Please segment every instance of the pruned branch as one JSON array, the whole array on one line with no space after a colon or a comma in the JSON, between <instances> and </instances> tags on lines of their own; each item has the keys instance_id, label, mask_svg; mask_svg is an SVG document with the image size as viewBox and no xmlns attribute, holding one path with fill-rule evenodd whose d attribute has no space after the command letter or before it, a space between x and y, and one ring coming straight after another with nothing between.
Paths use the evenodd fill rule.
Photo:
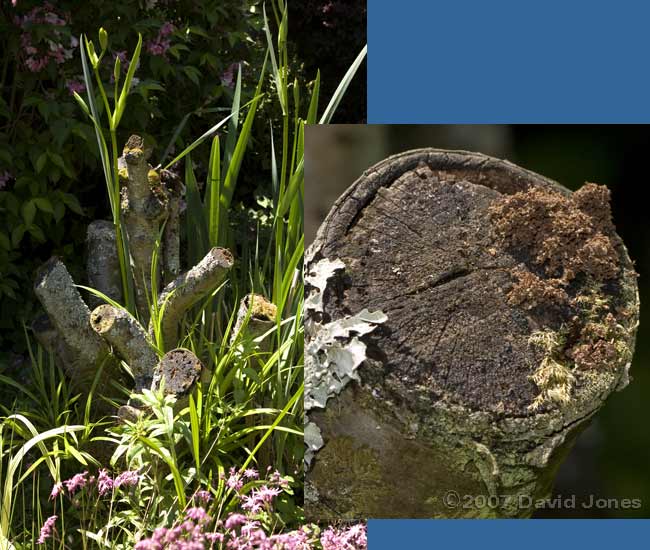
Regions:
<instances>
[{"instance_id":1,"label":"pruned branch","mask_svg":"<svg viewBox=\"0 0 650 550\"><path fill-rule=\"evenodd\" d=\"M83 391L88 392L100 366L104 364L104 383L110 379L112 368L110 361L104 363L109 357L109 349L104 340L93 331L90 325L90 311L84 302L64 264L54 256L39 269L34 286L35 292L67 349L64 365L66 371L76 386ZM100 391L106 391L105 387L100 387Z\"/></svg>"},{"instance_id":2,"label":"pruned branch","mask_svg":"<svg viewBox=\"0 0 650 550\"><path fill-rule=\"evenodd\" d=\"M157 352L149 340L148 334L138 321L125 310L104 303L92 312L90 323L95 332L104 338L118 353L130 367L135 379L135 392L151 386L154 369L158 361Z\"/></svg>"},{"instance_id":3,"label":"pruned branch","mask_svg":"<svg viewBox=\"0 0 650 550\"><path fill-rule=\"evenodd\" d=\"M87 235L87 273L89 286L101 292L116 302L121 303L123 298L119 263L116 246L115 230L112 222L101 220L95 220L88 226ZM93 307L98 305L102 302L97 296L91 295L88 300Z\"/></svg>"},{"instance_id":4,"label":"pruned branch","mask_svg":"<svg viewBox=\"0 0 650 550\"><path fill-rule=\"evenodd\" d=\"M166 215L169 204L168 193L161 183L159 174L147 163L143 139L134 135L129 138L123 150L123 157L126 168L127 182L121 193L121 208L127 232L130 254L133 260L133 267L137 306L140 318L146 321L149 317L149 304L146 295L151 292L152 284L151 274L154 249L158 236L160 226Z\"/></svg>"},{"instance_id":5,"label":"pruned branch","mask_svg":"<svg viewBox=\"0 0 650 550\"><path fill-rule=\"evenodd\" d=\"M231 344L235 342L237 338L247 341L253 340L263 335L276 325L277 311L277 307L262 296L257 294L251 293L241 300L235 325L232 332ZM259 350L264 352L270 349L272 338L268 335L259 344ZM239 333L243 330L243 334Z\"/></svg>"},{"instance_id":6,"label":"pruned branch","mask_svg":"<svg viewBox=\"0 0 650 550\"><path fill-rule=\"evenodd\" d=\"M158 300L158 308L162 315L161 326L161 332L165 346L174 346L178 339L178 332L180 323L187 310L213 290L224 280L233 263L233 256L228 250L215 247L194 267L177 278L165 287ZM150 326L151 333L154 327Z\"/></svg>"}]
</instances>

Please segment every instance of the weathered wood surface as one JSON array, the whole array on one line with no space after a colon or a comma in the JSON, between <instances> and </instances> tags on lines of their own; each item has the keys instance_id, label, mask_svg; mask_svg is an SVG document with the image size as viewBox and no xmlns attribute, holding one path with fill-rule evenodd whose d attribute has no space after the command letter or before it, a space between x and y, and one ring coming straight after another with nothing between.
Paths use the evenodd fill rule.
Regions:
<instances>
[{"instance_id":1,"label":"weathered wood surface","mask_svg":"<svg viewBox=\"0 0 650 550\"><path fill-rule=\"evenodd\" d=\"M307 254L307 273L322 259L340 259L346 266L330 280L324 296L324 316L311 315L316 324L369 310L381 310L389 319L365 338L368 358L360 370L361 382L350 384L323 409L308 412L321 431L325 442L307 473L306 512L310 518L526 516L531 514L530 499L549 496L555 472L576 436L613 390L626 384L638 318L638 294L633 266L611 220L607 189L592 184L573 194L556 183L507 162L472 153L424 149L393 156L369 169L337 200ZM463 501L457 507L445 502L447 491L455 491Z\"/></svg>"}]
</instances>

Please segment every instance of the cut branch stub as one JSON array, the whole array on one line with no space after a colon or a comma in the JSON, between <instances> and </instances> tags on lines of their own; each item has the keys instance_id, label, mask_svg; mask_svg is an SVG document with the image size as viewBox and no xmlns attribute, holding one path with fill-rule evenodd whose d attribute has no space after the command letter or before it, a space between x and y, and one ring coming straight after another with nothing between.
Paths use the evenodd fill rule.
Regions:
<instances>
[{"instance_id":1,"label":"cut branch stub","mask_svg":"<svg viewBox=\"0 0 650 550\"><path fill-rule=\"evenodd\" d=\"M136 294L136 303L141 319L147 321L149 317L149 307L146 294L151 292L152 284L151 278L153 254L161 223L168 214L169 202L169 193L161 183L160 176L147 162L143 139L133 134L128 140L123 151L121 175L127 181L121 192L121 208L128 237L129 251L133 261L133 269Z\"/></svg>"},{"instance_id":2,"label":"cut branch stub","mask_svg":"<svg viewBox=\"0 0 650 550\"><path fill-rule=\"evenodd\" d=\"M152 389L157 390L164 381L164 392L167 394L175 394L180 401L188 397L201 377L202 363L190 350L179 348L167 352L161 359L155 371Z\"/></svg>"},{"instance_id":3,"label":"cut branch stub","mask_svg":"<svg viewBox=\"0 0 650 550\"><path fill-rule=\"evenodd\" d=\"M98 390L100 394L108 395L108 382L116 376L117 370L110 358L109 349L105 342L89 327L90 311L84 302L64 264L54 256L39 269L34 286L35 292L60 338L64 341L64 346L57 346L57 353L59 348L65 350L61 359L65 369L77 389L87 394L90 389L99 367L104 364L103 376L100 380Z\"/></svg>"},{"instance_id":4,"label":"cut branch stub","mask_svg":"<svg viewBox=\"0 0 650 550\"><path fill-rule=\"evenodd\" d=\"M277 311L277 307L262 296L257 294L251 293L241 300L235 325L232 333L231 344L235 342L238 336L243 340L252 340L263 335L276 325ZM264 352L269 350L272 338L267 336L259 345L259 349ZM243 334L239 334L246 320L248 320Z\"/></svg>"},{"instance_id":5,"label":"cut branch stub","mask_svg":"<svg viewBox=\"0 0 650 550\"><path fill-rule=\"evenodd\" d=\"M161 331L165 347L177 345L179 325L186 311L201 299L214 290L225 278L233 263L233 256L228 250L215 247L194 267L177 278L165 287L158 300L158 306L162 316ZM153 334L153 327L150 323L149 331Z\"/></svg>"},{"instance_id":6,"label":"cut branch stub","mask_svg":"<svg viewBox=\"0 0 650 550\"><path fill-rule=\"evenodd\" d=\"M155 349L150 342L147 334L138 321L129 314L126 310L117 308L108 304L104 304L93 310L90 321L92 328L110 344L130 367L134 375L136 392L141 392L143 388L150 389L152 381L154 369L158 361L158 356Z\"/></svg>"},{"instance_id":7,"label":"cut branch stub","mask_svg":"<svg viewBox=\"0 0 650 550\"><path fill-rule=\"evenodd\" d=\"M101 220L95 220L88 226L87 235L87 273L89 286L101 292L116 302L122 303L122 286L119 263L116 246L115 229L112 222ZM93 307L102 303L101 299L91 294L88 301Z\"/></svg>"},{"instance_id":8,"label":"cut branch stub","mask_svg":"<svg viewBox=\"0 0 650 550\"><path fill-rule=\"evenodd\" d=\"M633 266L611 220L608 189L590 183L573 194L556 183L507 162L472 153L426 149L399 154L372 167L342 195L331 210L307 256L307 273L315 272L320 261L341 261L344 268L335 272L323 294L323 310L307 313L308 341L331 320L339 320L364 310L382 311L388 319L364 338L367 359L358 371L359 381L349 385L322 408L308 412L324 442L307 474L306 511L311 519L379 517L528 516L534 499L549 496L555 472L576 437L611 392L626 385L638 319L638 293ZM494 497L489 506L479 507L486 499L467 499L475 506L451 508L443 497L450 490L462 495Z\"/></svg>"}]
</instances>

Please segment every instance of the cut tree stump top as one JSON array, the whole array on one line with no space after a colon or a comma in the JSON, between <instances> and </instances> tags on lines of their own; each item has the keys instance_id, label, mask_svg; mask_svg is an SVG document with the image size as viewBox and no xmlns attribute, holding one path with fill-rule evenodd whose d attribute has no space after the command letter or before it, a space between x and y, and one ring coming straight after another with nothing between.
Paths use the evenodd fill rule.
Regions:
<instances>
[{"instance_id":1,"label":"cut tree stump top","mask_svg":"<svg viewBox=\"0 0 650 550\"><path fill-rule=\"evenodd\" d=\"M631 356L638 316L638 298L634 268L611 220L608 189L591 184L574 194L552 181L504 161L473 153L425 149L394 156L367 170L336 202L308 253L309 266L323 258L342 260L346 267L330 280L324 296L324 313L333 320L365 309L383 311L389 319L364 339L370 361L360 370L363 383L377 388L374 395L416 403L444 402L505 417L521 417L556 409L570 399L581 403L600 401L596 396L612 390L625 375ZM576 406L576 418L587 413Z\"/></svg>"}]
</instances>

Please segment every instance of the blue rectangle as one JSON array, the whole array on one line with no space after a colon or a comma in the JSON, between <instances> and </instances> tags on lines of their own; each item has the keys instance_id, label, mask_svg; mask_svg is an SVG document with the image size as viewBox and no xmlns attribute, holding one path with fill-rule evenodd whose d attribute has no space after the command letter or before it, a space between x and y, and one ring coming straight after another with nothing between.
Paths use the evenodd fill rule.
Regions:
<instances>
[{"instance_id":1,"label":"blue rectangle","mask_svg":"<svg viewBox=\"0 0 650 550\"><path fill-rule=\"evenodd\" d=\"M368 122L376 123L650 123L650 1L548 0L536 2L513 0L442 2L368 0Z\"/></svg>"},{"instance_id":2,"label":"blue rectangle","mask_svg":"<svg viewBox=\"0 0 650 550\"><path fill-rule=\"evenodd\" d=\"M592 550L611 550L615 548L646 548L650 537L650 520L443 520L369 520L368 525L368 550L418 549L422 550L446 548L456 549L507 550L572 550L583 547Z\"/></svg>"}]
</instances>

